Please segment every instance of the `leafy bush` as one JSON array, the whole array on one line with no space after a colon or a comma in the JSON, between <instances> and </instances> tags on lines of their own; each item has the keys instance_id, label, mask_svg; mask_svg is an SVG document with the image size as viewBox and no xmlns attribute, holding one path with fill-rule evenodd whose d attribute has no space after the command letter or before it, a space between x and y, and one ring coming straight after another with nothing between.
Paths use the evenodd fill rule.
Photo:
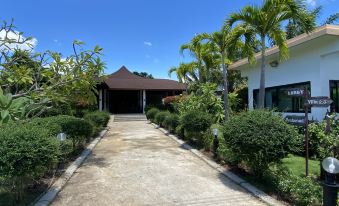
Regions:
<instances>
[{"instance_id":1,"label":"leafy bush","mask_svg":"<svg viewBox=\"0 0 339 206\"><path fill-rule=\"evenodd\" d=\"M296 205L304 206L311 205L321 205L322 199L322 190L321 186L310 177L302 177L294 175L286 168L278 167L269 172L269 179L272 179L273 184L277 192L285 198Z\"/></svg>"},{"instance_id":2,"label":"leafy bush","mask_svg":"<svg viewBox=\"0 0 339 206\"><path fill-rule=\"evenodd\" d=\"M171 114L167 115L163 122L163 125L171 132L173 132L175 130L179 123L179 116L176 114Z\"/></svg>"},{"instance_id":3,"label":"leafy bush","mask_svg":"<svg viewBox=\"0 0 339 206\"><path fill-rule=\"evenodd\" d=\"M203 111L211 115L212 118L215 123L219 123L223 121L224 117L224 113L223 102L221 98L216 95L216 91L217 85L215 84L208 83L199 85L196 91L191 93L192 94L188 96L184 96L178 100L178 102L174 104L175 106L175 110L179 112L180 115L183 115L188 112Z\"/></svg>"},{"instance_id":4,"label":"leafy bush","mask_svg":"<svg viewBox=\"0 0 339 206\"><path fill-rule=\"evenodd\" d=\"M146 113L146 115L147 119L148 119L153 122L154 122L154 119L157 113L161 111L160 110L156 108L153 108L149 109Z\"/></svg>"},{"instance_id":5,"label":"leafy bush","mask_svg":"<svg viewBox=\"0 0 339 206\"><path fill-rule=\"evenodd\" d=\"M192 140L199 144L200 145L202 144L202 140L203 132L204 132L211 126L212 122L212 117L208 114L204 112L198 111L190 111L181 116L180 121L180 125L184 128L184 132L185 138L188 138L188 140Z\"/></svg>"},{"instance_id":6,"label":"leafy bush","mask_svg":"<svg viewBox=\"0 0 339 206\"><path fill-rule=\"evenodd\" d=\"M87 139L88 140L92 137L93 133L93 125L89 122L83 119L78 118L69 116L61 115L59 116L49 117L48 119L52 122L57 124L61 126L62 130L62 132L66 133L68 136L68 138L72 139L73 145L74 149L76 145L80 146L83 141Z\"/></svg>"},{"instance_id":7,"label":"leafy bush","mask_svg":"<svg viewBox=\"0 0 339 206\"><path fill-rule=\"evenodd\" d=\"M337 158L339 158L339 137L338 139L339 133L339 126L338 121L334 119L334 116L331 117L330 122L331 129L329 133L325 133L326 124L326 120L320 123L311 123L309 126L309 133L310 155L315 157L319 159L322 159L328 156L333 156Z\"/></svg>"},{"instance_id":8,"label":"leafy bush","mask_svg":"<svg viewBox=\"0 0 339 206\"><path fill-rule=\"evenodd\" d=\"M44 128L21 123L17 123L15 124L7 124L1 127L0 138L0 177L12 182L13 188L15 191L16 198L19 202L22 198L25 182L42 176L57 162L59 154L59 144L56 138L52 138L48 130Z\"/></svg>"},{"instance_id":9,"label":"leafy bush","mask_svg":"<svg viewBox=\"0 0 339 206\"><path fill-rule=\"evenodd\" d=\"M30 126L38 126L47 129L50 134L52 137L56 137L59 133L63 131L61 125L57 123L52 121L54 119L48 118L34 118L36 119L32 119L31 123L30 121L29 123Z\"/></svg>"},{"instance_id":10,"label":"leafy bush","mask_svg":"<svg viewBox=\"0 0 339 206\"><path fill-rule=\"evenodd\" d=\"M71 116L73 114L71 106L68 104L62 103L64 104L61 104L55 105L45 111L41 116L43 117L47 117L61 115L69 115Z\"/></svg>"},{"instance_id":11,"label":"leafy bush","mask_svg":"<svg viewBox=\"0 0 339 206\"><path fill-rule=\"evenodd\" d=\"M94 125L95 133L100 132L104 126L105 127L106 127L109 121L110 117L109 113L100 111L94 111L96 112L91 112L86 114L84 117L84 119L90 122Z\"/></svg>"},{"instance_id":12,"label":"leafy bush","mask_svg":"<svg viewBox=\"0 0 339 206\"><path fill-rule=\"evenodd\" d=\"M285 122L281 117L276 115L269 111L261 110L256 110L252 111L244 112L239 115L234 117L224 125L224 137L228 147L232 153L237 155L239 159L243 161L252 171L256 175L261 176L268 167L270 163L276 163L288 155L288 152L295 149L298 135L294 128Z\"/></svg>"},{"instance_id":13,"label":"leafy bush","mask_svg":"<svg viewBox=\"0 0 339 206\"><path fill-rule=\"evenodd\" d=\"M184 138L184 130L182 126L181 124L180 126L180 116L179 119L179 124L175 129L175 131L174 131L176 135L180 138Z\"/></svg>"},{"instance_id":14,"label":"leafy bush","mask_svg":"<svg viewBox=\"0 0 339 206\"><path fill-rule=\"evenodd\" d=\"M169 115L171 114L167 111L162 111L158 112L155 116L154 121L155 119L155 124L156 122L159 126L163 126L163 123L165 119L168 115Z\"/></svg>"}]
</instances>

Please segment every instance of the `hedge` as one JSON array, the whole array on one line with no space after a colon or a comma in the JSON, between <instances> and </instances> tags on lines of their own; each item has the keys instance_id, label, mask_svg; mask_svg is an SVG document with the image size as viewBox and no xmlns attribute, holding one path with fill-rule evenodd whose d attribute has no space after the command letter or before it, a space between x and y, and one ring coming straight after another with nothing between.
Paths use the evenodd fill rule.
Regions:
<instances>
[{"instance_id":1,"label":"hedge","mask_svg":"<svg viewBox=\"0 0 339 206\"><path fill-rule=\"evenodd\" d=\"M156 108L153 108L149 109L146 113L146 115L147 119L148 119L153 122L154 122L154 119L157 113L161 111L160 110Z\"/></svg>"},{"instance_id":2,"label":"hedge","mask_svg":"<svg viewBox=\"0 0 339 206\"><path fill-rule=\"evenodd\" d=\"M84 117L84 119L92 123L92 125L94 125L95 129L94 127L95 133L101 132L100 131L105 127L106 127L109 121L110 117L109 113L101 111L94 111L96 112L91 112L86 114Z\"/></svg>"}]
</instances>

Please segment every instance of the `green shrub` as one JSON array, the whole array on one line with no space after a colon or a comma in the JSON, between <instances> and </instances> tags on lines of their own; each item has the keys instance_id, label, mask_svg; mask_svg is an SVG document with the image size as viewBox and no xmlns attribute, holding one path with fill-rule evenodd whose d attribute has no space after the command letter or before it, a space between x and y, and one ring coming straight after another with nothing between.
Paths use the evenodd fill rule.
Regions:
<instances>
[{"instance_id":1,"label":"green shrub","mask_svg":"<svg viewBox=\"0 0 339 206\"><path fill-rule=\"evenodd\" d=\"M87 141L92 137L93 133L93 125L89 122L83 119L78 118L70 116L61 115L59 116L51 117L47 118L52 122L57 124L61 126L63 132L67 134L67 137L71 139L73 143L73 144L74 149L76 145L80 146L86 139Z\"/></svg>"},{"instance_id":2,"label":"green shrub","mask_svg":"<svg viewBox=\"0 0 339 206\"><path fill-rule=\"evenodd\" d=\"M179 123L179 116L176 114L170 114L168 115L167 115L163 122L163 124L170 132L174 132L174 131L178 125Z\"/></svg>"},{"instance_id":3,"label":"green shrub","mask_svg":"<svg viewBox=\"0 0 339 206\"><path fill-rule=\"evenodd\" d=\"M245 163L252 171L256 175L261 176L268 167L270 163L278 163L282 159L287 156L290 151L295 149L298 135L294 128L285 122L281 117L276 115L269 111L261 110L256 110L252 111L244 112L239 115L234 117L224 125L224 137L228 147L232 153L237 155L239 159Z\"/></svg>"},{"instance_id":4,"label":"green shrub","mask_svg":"<svg viewBox=\"0 0 339 206\"><path fill-rule=\"evenodd\" d=\"M269 172L269 180L271 178L276 191L282 196L287 199L295 205L305 206L312 205L321 205L322 199L322 189L319 183L315 182L312 178L308 177L302 177L294 175L286 168L282 167L278 167Z\"/></svg>"},{"instance_id":5,"label":"green shrub","mask_svg":"<svg viewBox=\"0 0 339 206\"><path fill-rule=\"evenodd\" d=\"M63 104L54 105L50 108L45 111L41 116L43 117L47 117L61 115L73 115L72 109L70 105L68 104L63 103Z\"/></svg>"},{"instance_id":6,"label":"green shrub","mask_svg":"<svg viewBox=\"0 0 339 206\"><path fill-rule=\"evenodd\" d=\"M166 117L170 115L171 114L167 111L161 111L156 114L154 120L155 118L155 124L156 122L159 126L163 126L163 123Z\"/></svg>"},{"instance_id":7,"label":"green shrub","mask_svg":"<svg viewBox=\"0 0 339 206\"><path fill-rule=\"evenodd\" d=\"M16 200L22 200L24 187L25 184L33 179L38 178L45 174L50 168L56 164L59 154L59 144L56 138L50 137L50 132L46 129L38 126L34 126L27 124L15 123L17 124L8 124L1 127L0 138L0 177L10 181L15 191Z\"/></svg>"},{"instance_id":8,"label":"green shrub","mask_svg":"<svg viewBox=\"0 0 339 206\"><path fill-rule=\"evenodd\" d=\"M95 133L97 133L101 131L104 127L106 127L109 121L110 117L109 113L101 111L94 111L96 112L91 112L86 114L84 117L84 119L90 122L94 125Z\"/></svg>"},{"instance_id":9,"label":"green shrub","mask_svg":"<svg viewBox=\"0 0 339 206\"><path fill-rule=\"evenodd\" d=\"M199 144L200 145L202 145L202 140L203 132L204 132L211 126L212 122L212 117L208 114L204 112L198 111L190 111L181 116L180 120L180 124L184 130L184 134L185 138L189 138L186 140L192 140Z\"/></svg>"},{"instance_id":10,"label":"green shrub","mask_svg":"<svg viewBox=\"0 0 339 206\"><path fill-rule=\"evenodd\" d=\"M36 119L31 119L33 120L27 123L32 126L38 126L47 129L50 134L52 137L56 137L61 131L62 133L62 127L57 123L53 122L51 118L34 118Z\"/></svg>"},{"instance_id":11,"label":"green shrub","mask_svg":"<svg viewBox=\"0 0 339 206\"><path fill-rule=\"evenodd\" d=\"M161 111L160 110L156 108L153 108L149 109L146 113L146 115L147 119L148 119L153 122L154 122L154 119L157 113Z\"/></svg>"},{"instance_id":12,"label":"green shrub","mask_svg":"<svg viewBox=\"0 0 339 206\"><path fill-rule=\"evenodd\" d=\"M179 124L175 129L175 131L174 131L177 136L182 139L184 138L184 129L183 128L180 124L180 117L179 119Z\"/></svg>"}]
</instances>

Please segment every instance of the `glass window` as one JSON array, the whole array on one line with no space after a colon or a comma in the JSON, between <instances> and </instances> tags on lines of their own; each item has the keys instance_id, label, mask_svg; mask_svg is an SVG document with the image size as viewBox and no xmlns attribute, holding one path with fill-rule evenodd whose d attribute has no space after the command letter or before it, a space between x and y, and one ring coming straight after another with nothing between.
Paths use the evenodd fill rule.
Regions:
<instances>
[{"instance_id":1,"label":"glass window","mask_svg":"<svg viewBox=\"0 0 339 206\"><path fill-rule=\"evenodd\" d=\"M304 83L300 83L280 86L274 87L266 88L265 93L265 108L274 109L275 109L280 112L287 112L300 113L304 112L304 97L291 96L287 95L287 90L294 88L299 88L303 89L306 88L310 93L310 82L302 82ZM259 96L259 89L255 89L257 90L253 90L254 106L256 109Z\"/></svg>"},{"instance_id":2,"label":"glass window","mask_svg":"<svg viewBox=\"0 0 339 206\"><path fill-rule=\"evenodd\" d=\"M331 106L331 111L333 112L337 112L338 114L339 110L339 80L331 80L330 83L330 98L334 101Z\"/></svg>"}]
</instances>

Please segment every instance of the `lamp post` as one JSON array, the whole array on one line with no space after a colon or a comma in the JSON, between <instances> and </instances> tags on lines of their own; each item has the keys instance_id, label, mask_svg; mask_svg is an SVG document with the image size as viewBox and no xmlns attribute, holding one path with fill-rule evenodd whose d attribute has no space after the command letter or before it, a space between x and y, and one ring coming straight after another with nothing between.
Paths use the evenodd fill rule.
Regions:
<instances>
[{"instance_id":1,"label":"lamp post","mask_svg":"<svg viewBox=\"0 0 339 206\"><path fill-rule=\"evenodd\" d=\"M214 136L213 143L213 152L212 150L213 154L213 158L217 158L218 154L217 156L217 150L219 146L219 142L218 137L219 130L216 128L214 128L213 131Z\"/></svg>"},{"instance_id":2,"label":"lamp post","mask_svg":"<svg viewBox=\"0 0 339 206\"><path fill-rule=\"evenodd\" d=\"M66 140L66 134L64 133L60 133L57 135L57 139L62 142Z\"/></svg>"},{"instance_id":3,"label":"lamp post","mask_svg":"<svg viewBox=\"0 0 339 206\"><path fill-rule=\"evenodd\" d=\"M336 158L330 157L326 157L322 162L322 166L325 171L325 179L323 183L323 205L326 206L335 206L337 205L338 191L339 184L337 184L336 175L339 171L339 162Z\"/></svg>"}]
</instances>

